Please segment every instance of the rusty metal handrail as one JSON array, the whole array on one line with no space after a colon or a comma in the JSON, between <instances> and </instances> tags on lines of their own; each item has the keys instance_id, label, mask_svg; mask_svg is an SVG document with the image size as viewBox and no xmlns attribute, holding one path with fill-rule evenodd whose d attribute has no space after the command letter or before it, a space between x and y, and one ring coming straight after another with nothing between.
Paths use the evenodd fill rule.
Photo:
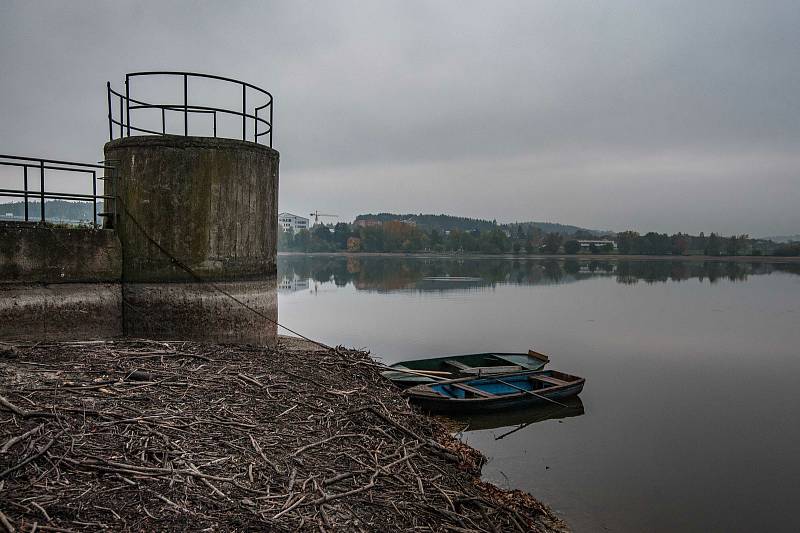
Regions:
<instances>
[{"instance_id":1,"label":"rusty metal handrail","mask_svg":"<svg viewBox=\"0 0 800 533\"><path fill-rule=\"evenodd\" d=\"M104 164L95 164L0 154L0 166L16 167L22 169L23 189L0 188L0 196L24 198L24 222L30 222L37 218L40 222L46 222L45 199L73 200L87 202L91 201L93 205L93 214L92 225L96 228L98 215L97 206L98 201L107 199L117 201L113 195L98 194L97 181L109 179L114 176L115 167ZM46 170L86 173L91 175L92 185L92 194L86 194L69 192L51 191L46 189ZM30 211L31 199L39 201L40 207L39 217L32 217ZM29 188L29 179L35 179L38 174L39 190ZM114 213L99 213L100 216L112 216ZM98 171L103 171L103 176L98 176Z\"/></svg>"},{"instance_id":2,"label":"rusty metal handrail","mask_svg":"<svg viewBox=\"0 0 800 533\"><path fill-rule=\"evenodd\" d=\"M190 113L211 114L213 119L213 136L217 138L217 113L242 117L242 140L247 141L247 121L253 119L253 142L258 143L261 136L268 136L267 146L273 147L273 97L269 92L249 83L234 79L215 75L176 71L145 71L126 74L124 94L112 89L110 82L107 82L107 95L109 140L115 140L115 128L118 127L118 138L131 136L131 132L158 135L176 134L167 131L166 120L167 112L183 113L183 136L189 136L188 125ZM241 108L236 109L201 105L189 104L189 80L194 78L218 80L241 86L242 91ZM182 78L183 84L183 103L150 103L131 97L131 79L139 77L153 77L155 76L172 76ZM161 111L162 127L161 132L132 124L131 112L142 109L157 109ZM251 112L247 105L248 99L248 91L261 101L261 105L253 106ZM114 116L113 102L116 98L118 102L118 117ZM268 113L268 118L258 114L266 109Z\"/></svg>"}]
</instances>

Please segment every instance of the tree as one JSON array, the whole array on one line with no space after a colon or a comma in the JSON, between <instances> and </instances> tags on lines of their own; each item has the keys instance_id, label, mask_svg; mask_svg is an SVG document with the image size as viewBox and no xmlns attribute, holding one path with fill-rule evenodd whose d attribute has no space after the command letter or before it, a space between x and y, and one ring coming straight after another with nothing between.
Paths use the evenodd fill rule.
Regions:
<instances>
[{"instance_id":1,"label":"tree","mask_svg":"<svg viewBox=\"0 0 800 533\"><path fill-rule=\"evenodd\" d=\"M720 255L721 249L721 245L720 238L716 234L712 232L707 239L706 244L705 251L705 255L714 256Z\"/></svg>"},{"instance_id":2,"label":"tree","mask_svg":"<svg viewBox=\"0 0 800 533\"><path fill-rule=\"evenodd\" d=\"M636 232L632 231L625 231L617 234L617 245L620 254L631 254L638 253L640 235Z\"/></svg>"},{"instance_id":3,"label":"tree","mask_svg":"<svg viewBox=\"0 0 800 533\"><path fill-rule=\"evenodd\" d=\"M564 245L564 252L571 255L577 253L580 249L580 244L577 240L573 239L565 242Z\"/></svg>"},{"instance_id":4,"label":"tree","mask_svg":"<svg viewBox=\"0 0 800 533\"><path fill-rule=\"evenodd\" d=\"M298 251L307 251L309 245L310 239L310 235L309 231L305 229L301 229L294 237L294 249Z\"/></svg>"},{"instance_id":5,"label":"tree","mask_svg":"<svg viewBox=\"0 0 800 533\"><path fill-rule=\"evenodd\" d=\"M311 233L314 238L320 241L324 242L328 242L332 240L332 235L330 231L329 227L323 224L318 224L312 228Z\"/></svg>"},{"instance_id":6,"label":"tree","mask_svg":"<svg viewBox=\"0 0 800 533\"><path fill-rule=\"evenodd\" d=\"M562 242L562 236L557 233L548 233L544 239L543 252L554 254L558 252Z\"/></svg>"},{"instance_id":7,"label":"tree","mask_svg":"<svg viewBox=\"0 0 800 533\"><path fill-rule=\"evenodd\" d=\"M292 250L294 245L294 233L292 229L285 231L279 231L278 240L278 250Z\"/></svg>"},{"instance_id":8,"label":"tree","mask_svg":"<svg viewBox=\"0 0 800 533\"><path fill-rule=\"evenodd\" d=\"M531 240L527 240L525 243L525 250L527 254L532 254L536 251L536 247L535 243Z\"/></svg>"},{"instance_id":9,"label":"tree","mask_svg":"<svg viewBox=\"0 0 800 533\"><path fill-rule=\"evenodd\" d=\"M442 238L439 232L435 229L433 229L430 234L429 239L430 245L433 247L439 247L442 243Z\"/></svg>"},{"instance_id":10,"label":"tree","mask_svg":"<svg viewBox=\"0 0 800 533\"><path fill-rule=\"evenodd\" d=\"M685 255L688 249L689 241L686 236L685 236L680 233L672 235L671 239L671 251L672 255Z\"/></svg>"},{"instance_id":11,"label":"tree","mask_svg":"<svg viewBox=\"0 0 800 533\"><path fill-rule=\"evenodd\" d=\"M777 247L773 252L773 255L778 256L782 256L786 257L791 256L800 256L800 243L789 243Z\"/></svg>"},{"instance_id":12,"label":"tree","mask_svg":"<svg viewBox=\"0 0 800 533\"><path fill-rule=\"evenodd\" d=\"M337 248L341 249L345 249L347 245L347 239L351 236L351 232L348 224L339 222L334 227L333 240Z\"/></svg>"},{"instance_id":13,"label":"tree","mask_svg":"<svg viewBox=\"0 0 800 533\"><path fill-rule=\"evenodd\" d=\"M733 256L737 255L740 247L740 243L736 235L734 235L727 239L726 247L726 251L727 255Z\"/></svg>"}]
</instances>

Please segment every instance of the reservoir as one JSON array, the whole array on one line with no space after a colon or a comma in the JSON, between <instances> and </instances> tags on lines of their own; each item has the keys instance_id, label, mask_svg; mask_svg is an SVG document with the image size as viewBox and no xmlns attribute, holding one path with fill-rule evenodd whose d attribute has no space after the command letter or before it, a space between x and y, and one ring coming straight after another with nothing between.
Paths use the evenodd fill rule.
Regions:
<instances>
[{"instance_id":1,"label":"reservoir","mask_svg":"<svg viewBox=\"0 0 800 533\"><path fill-rule=\"evenodd\" d=\"M672 261L614 261L293 255L278 258L279 322L322 342L367 348L383 363L445 355L493 351L522 352L532 348L551 356L549 367L588 379L579 402L560 412L555 408L457 422L462 440L482 451L488 458L483 477L504 488L521 488L548 504L577 531L800 531L796 503L800 494L800 264Z\"/></svg>"}]
</instances>

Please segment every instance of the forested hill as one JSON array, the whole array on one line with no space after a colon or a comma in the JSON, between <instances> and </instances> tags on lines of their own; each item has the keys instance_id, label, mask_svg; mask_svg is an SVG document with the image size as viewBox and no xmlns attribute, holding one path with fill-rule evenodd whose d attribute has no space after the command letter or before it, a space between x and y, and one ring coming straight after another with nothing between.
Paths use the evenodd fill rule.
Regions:
<instances>
[{"instance_id":1,"label":"forested hill","mask_svg":"<svg viewBox=\"0 0 800 533\"><path fill-rule=\"evenodd\" d=\"M66 220L73 221L91 221L93 217L92 202L57 200L45 200L45 207L46 217L48 221ZM24 201L15 201L7 203L0 203L0 219L5 218L24 218L25 206ZM30 200L28 205L30 217L35 220L40 216L40 202L35 200Z\"/></svg>"},{"instance_id":2,"label":"forested hill","mask_svg":"<svg viewBox=\"0 0 800 533\"><path fill-rule=\"evenodd\" d=\"M566 225L557 223L529 221L531 222L523 222L506 224L505 226L511 226L515 227L521 225L525 230L529 227L536 227L544 233L557 233L563 235L572 235L581 232L589 233L598 236L603 236L612 235L613 232L605 230L589 229L571 225Z\"/></svg>"},{"instance_id":3,"label":"forested hill","mask_svg":"<svg viewBox=\"0 0 800 533\"><path fill-rule=\"evenodd\" d=\"M380 213L376 214L364 214L356 216L356 221L361 220L378 220L382 222L386 222L394 220L410 220L415 222L421 229L442 231L449 230L455 230L470 231L474 230L485 231L491 230L496 224L491 221L446 215L442 214L438 215L428 214L405 214Z\"/></svg>"},{"instance_id":4,"label":"forested hill","mask_svg":"<svg viewBox=\"0 0 800 533\"><path fill-rule=\"evenodd\" d=\"M577 231L583 231L598 235L605 235L611 232L587 229L574 226L548 222L538 222L534 221L504 224L498 224L494 221L464 217L460 217L441 214L437 215L429 214L406 214L379 213L357 215L356 220L377 220L384 222L395 220L409 220L413 221L422 228L428 230L436 230L440 232L450 230L473 231L471 230L487 231L497 226L515 228L520 225L526 230L530 227L534 227L545 233L573 234Z\"/></svg>"}]
</instances>

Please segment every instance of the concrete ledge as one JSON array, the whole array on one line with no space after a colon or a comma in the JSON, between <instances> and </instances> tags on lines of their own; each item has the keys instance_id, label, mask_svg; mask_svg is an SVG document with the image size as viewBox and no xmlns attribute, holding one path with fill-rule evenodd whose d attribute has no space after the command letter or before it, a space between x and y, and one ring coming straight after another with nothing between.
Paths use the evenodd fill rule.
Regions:
<instances>
[{"instance_id":1,"label":"concrete ledge","mask_svg":"<svg viewBox=\"0 0 800 533\"><path fill-rule=\"evenodd\" d=\"M7 284L0 284L0 339L43 341L43 340L92 339L116 337L122 335L122 306L121 289L118 283L25 284Z\"/></svg>"},{"instance_id":2,"label":"concrete ledge","mask_svg":"<svg viewBox=\"0 0 800 533\"><path fill-rule=\"evenodd\" d=\"M120 242L114 231L89 228L65 228L39 224L12 222L1 222L0 227L0 283L58 283L81 282L118 282L122 272L122 252Z\"/></svg>"},{"instance_id":3,"label":"concrete ledge","mask_svg":"<svg viewBox=\"0 0 800 533\"><path fill-rule=\"evenodd\" d=\"M105 144L105 150L112 150L117 148L138 147L164 147L172 149L179 149L194 148L227 150L234 149L238 151L252 151L262 153L274 159L279 159L279 151L262 144L236 139L213 137L167 135L135 135L135 136L119 138Z\"/></svg>"},{"instance_id":4,"label":"concrete ledge","mask_svg":"<svg viewBox=\"0 0 800 533\"><path fill-rule=\"evenodd\" d=\"M248 281L219 281L212 286L204 283L125 283L123 289L125 310L124 315L124 331L128 336L158 339L181 339L204 340L221 344L244 343L266 346L274 346L277 338L277 323L278 319L276 277L270 277L265 279ZM262 314L266 319L241 305L214 288L220 288Z\"/></svg>"}]
</instances>

